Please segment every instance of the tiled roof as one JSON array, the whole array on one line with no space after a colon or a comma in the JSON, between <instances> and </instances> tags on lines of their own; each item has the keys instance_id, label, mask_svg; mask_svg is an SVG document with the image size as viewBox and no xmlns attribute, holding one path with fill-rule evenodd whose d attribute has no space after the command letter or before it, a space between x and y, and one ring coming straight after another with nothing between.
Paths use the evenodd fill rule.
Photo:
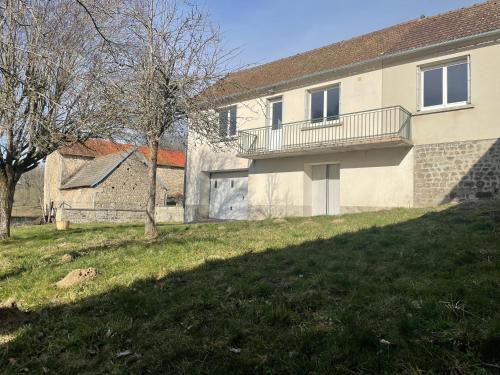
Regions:
<instances>
[{"instance_id":1,"label":"tiled roof","mask_svg":"<svg viewBox=\"0 0 500 375\"><path fill-rule=\"evenodd\" d=\"M105 156L97 157L87 163L80 169L65 183L61 187L61 189L69 189L87 187L94 187L114 171L134 150L133 148L129 151L116 152Z\"/></svg>"},{"instance_id":2,"label":"tiled roof","mask_svg":"<svg viewBox=\"0 0 500 375\"><path fill-rule=\"evenodd\" d=\"M239 94L249 90L269 86L316 73L323 72L374 59L381 56L394 54L480 34L500 29L500 0L482 3L429 17L425 17L413 20L360 36L262 65L232 73L213 88L221 96Z\"/></svg>"},{"instance_id":3,"label":"tiled roof","mask_svg":"<svg viewBox=\"0 0 500 375\"><path fill-rule=\"evenodd\" d=\"M172 151L164 149L158 149L158 164L163 165L176 166L180 167L184 167L185 163L185 153L178 151ZM150 156L148 147L142 146L138 148L139 153L140 152L150 161Z\"/></svg>"},{"instance_id":4,"label":"tiled roof","mask_svg":"<svg viewBox=\"0 0 500 375\"><path fill-rule=\"evenodd\" d=\"M83 144L75 144L69 147L64 147L58 150L62 155L73 156L78 156L94 158L129 150L135 146L128 144L115 143L107 140L95 139L89 139ZM185 154L181 151L174 151L163 149L158 149L158 165L165 166L185 167ZM149 151L147 147L142 146L137 149L149 160Z\"/></svg>"}]
</instances>

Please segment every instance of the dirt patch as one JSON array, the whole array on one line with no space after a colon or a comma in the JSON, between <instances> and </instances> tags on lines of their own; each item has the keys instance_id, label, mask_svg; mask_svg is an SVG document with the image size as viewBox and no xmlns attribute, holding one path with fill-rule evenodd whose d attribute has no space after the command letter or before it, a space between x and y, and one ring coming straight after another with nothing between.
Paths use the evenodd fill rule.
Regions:
<instances>
[{"instance_id":1,"label":"dirt patch","mask_svg":"<svg viewBox=\"0 0 500 375\"><path fill-rule=\"evenodd\" d=\"M94 279L97 275L97 270L93 267L85 269L76 269L70 272L61 280L56 283L57 288L68 288L76 284L86 281Z\"/></svg>"},{"instance_id":2,"label":"dirt patch","mask_svg":"<svg viewBox=\"0 0 500 375\"><path fill-rule=\"evenodd\" d=\"M273 223L278 224L282 224L287 223L287 220L283 218L277 218L273 220Z\"/></svg>"},{"instance_id":3,"label":"dirt patch","mask_svg":"<svg viewBox=\"0 0 500 375\"><path fill-rule=\"evenodd\" d=\"M9 331L30 320L31 314L27 312L24 312L19 309L15 300L11 298L1 303L0 304L0 333L4 333Z\"/></svg>"},{"instance_id":4,"label":"dirt patch","mask_svg":"<svg viewBox=\"0 0 500 375\"><path fill-rule=\"evenodd\" d=\"M73 251L72 252L65 254L61 257L61 262L63 263L67 263L72 261L81 256L81 255L79 252Z\"/></svg>"}]
</instances>

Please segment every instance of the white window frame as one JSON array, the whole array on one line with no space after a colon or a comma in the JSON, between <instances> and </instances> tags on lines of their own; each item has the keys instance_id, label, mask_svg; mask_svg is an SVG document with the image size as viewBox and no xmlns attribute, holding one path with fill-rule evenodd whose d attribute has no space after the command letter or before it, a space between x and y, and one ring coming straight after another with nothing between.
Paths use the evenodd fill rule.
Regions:
<instances>
[{"instance_id":1,"label":"white window frame","mask_svg":"<svg viewBox=\"0 0 500 375\"><path fill-rule=\"evenodd\" d=\"M471 88L470 79L470 59L468 55L467 57L458 59L444 63L436 64L424 67L420 67L419 80L419 110L424 111L443 109L466 105L470 103ZM467 101L448 103L448 67L464 64L464 62L467 66ZM428 106L424 106L424 73L428 71L436 69L442 69L442 91L443 103L438 105Z\"/></svg>"},{"instance_id":2,"label":"white window frame","mask_svg":"<svg viewBox=\"0 0 500 375\"><path fill-rule=\"evenodd\" d=\"M313 123L315 125L320 124L324 124L339 123L341 114L341 87L340 82L336 84L324 87L308 90L308 120L312 123L313 120L312 115L312 94L319 92L324 92L323 99L323 117L321 121L318 120ZM327 110L328 96L328 90L332 89L337 87L339 91L339 111L338 118L336 119L327 120L327 116L328 108Z\"/></svg>"},{"instance_id":3,"label":"white window frame","mask_svg":"<svg viewBox=\"0 0 500 375\"><path fill-rule=\"evenodd\" d=\"M233 138L237 136L238 129L237 118L237 105L232 105L232 106L221 108L216 111L220 115L221 112L227 112L227 122L226 131L225 135L222 135L218 134L222 137L227 138ZM234 109L236 114L236 121L235 132L234 134L230 134L231 124L231 110ZM219 124L219 132L220 130L220 122Z\"/></svg>"},{"instance_id":4,"label":"white window frame","mask_svg":"<svg viewBox=\"0 0 500 375\"><path fill-rule=\"evenodd\" d=\"M267 98L267 107L268 125L271 129L272 128L273 114L273 104L279 102L281 102L282 110L282 121L278 128L273 130L281 129L284 123L283 121L284 109L284 104L282 95L277 97Z\"/></svg>"}]
</instances>

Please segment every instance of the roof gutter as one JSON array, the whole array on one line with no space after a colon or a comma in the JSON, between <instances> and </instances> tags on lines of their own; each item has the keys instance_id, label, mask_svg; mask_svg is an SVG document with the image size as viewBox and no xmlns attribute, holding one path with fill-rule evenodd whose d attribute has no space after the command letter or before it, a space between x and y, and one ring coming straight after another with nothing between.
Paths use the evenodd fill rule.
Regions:
<instances>
[{"instance_id":1,"label":"roof gutter","mask_svg":"<svg viewBox=\"0 0 500 375\"><path fill-rule=\"evenodd\" d=\"M461 47L464 45L470 45L469 42L480 42L492 40L496 38L500 38L500 29L490 31L470 36L416 48L374 58L350 64L335 68L307 74L305 75L252 89L242 93L228 95L221 98L222 101L230 101L244 97L253 97L264 92L270 91L274 91L281 88L295 85L298 86L304 81L311 80L328 75L333 75L344 71L348 71L353 69L366 67L384 61L391 60L395 60L420 54L426 52L431 52L446 47Z\"/></svg>"}]
</instances>

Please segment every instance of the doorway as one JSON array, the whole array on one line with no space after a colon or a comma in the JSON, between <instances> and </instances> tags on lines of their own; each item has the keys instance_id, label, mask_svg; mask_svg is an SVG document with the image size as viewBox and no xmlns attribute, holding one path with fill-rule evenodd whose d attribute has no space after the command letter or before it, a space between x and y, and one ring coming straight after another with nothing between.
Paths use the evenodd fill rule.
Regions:
<instances>
[{"instance_id":1,"label":"doorway","mask_svg":"<svg viewBox=\"0 0 500 375\"><path fill-rule=\"evenodd\" d=\"M312 165L312 216L325 215L336 215L340 214L340 166L337 164L330 164L326 165Z\"/></svg>"},{"instance_id":2,"label":"doorway","mask_svg":"<svg viewBox=\"0 0 500 375\"><path fill-rule=\"evenodd\" d=\"M269 116L270 120L269 133L269 150L280 150L282 146L282 125L283 107L283 103L281 98L277 99L271 100L269 102Z\"/></svg>"}]
</instances>

